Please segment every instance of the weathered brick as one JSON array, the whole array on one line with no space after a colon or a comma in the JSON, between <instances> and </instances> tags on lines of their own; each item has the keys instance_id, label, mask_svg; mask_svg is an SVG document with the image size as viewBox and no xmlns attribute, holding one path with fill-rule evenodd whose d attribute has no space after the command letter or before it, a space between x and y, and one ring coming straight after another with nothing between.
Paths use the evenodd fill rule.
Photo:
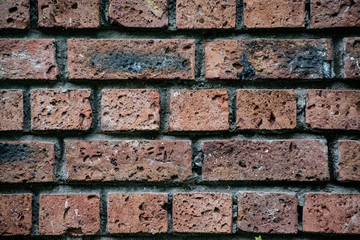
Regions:
<instances>
[{"instance_id":1,"label":"weathered brick","mask_svg":"<svg viewBox=\"0 0 360 240\"><path fill-rule=\"evenodd\" d=\"M306 123L310 128L325 129L331 129L354 130L360 130L360 91L336 90L320 90L312 89L307 91L306 106Z\"/></svg>"},{"instance_id":2,"label":"weathered brick","mask_svg":"<svg viewBox=\"0 0 360 240\"><path fill-rule=\"evenodd\" d=\"M249 140L223 140L221 141L207 141L203 142L203 149L205 156L203 163L203 178L208 181L225 180L243 180L260 181L264 180L277 181L322 181L329 180L328 162L327 153L327 146L325 141L317 140L281 140L271 141Z\"/></svg>"},{"instance_id":3,"label":"weathered brick","mask_svg":"<svg viewBox=\"0 0 360 240\"><path fill-rule=\"evenodd\" d=\"M18 1L10 0L2 0L0 3L0 29L12 29L10 28L17 29L25 29L29 28L30 24L30 0L16 0Z\"/></svg>"},{"instance_id":4,"label":"weathered brick","mask_svg":"<svg viewBox=\"0 0 360 240\"><path fill-rule=\"evenodd\" d=\"M224 29L235 28L236 18L236 0L216 0L212 1L202 0L177 0L176 13L176 20L178 29L190 29L194 28L203 29Z\"/></svg>"},{"instance_id":5,"label":"weathered brick","mask_svg":"<svg viewBox=\"0 0 360 240\"><path fill-rule=\"evenodd\" d=\"M345 78L354 79L360 79L360 38L345 38L344 43L344 76Z\"/></svg>"},{"instance_id":6,"label":"weathered brick","mask_svg":"<svg viewBox=\"0 0 360 240\"><path fill-rule=\"evenodd\" d=\"M60 235L64 234L71 235L94 235L99 233L100 227L100 199L98 194L83 194L51 195L42 194L40 197L39 224L40 235Z\"/></svg>"},{"instance_id":7,"label":"weathered brick","mask_svg":"<svg viewBox=\"0 0 360 240\"><path fill-rule=\"evenodd\" d=\"M316 29L323 28L348 27L360 27L360 20L359 16L360 8L360 1L356 0L311 0L310 3L310 28Z\"/></svg>"},{"instance_id":8,"label":"weathered brick","mask_svg":"<svg viewBox=\"0 0 360 240\"><path fill-rule=\"evenodd\" d=\"M120 25L120 26L136 28L138 27L143 28L164 28L168 26L168 4L167 0L110 0L109 13L110 23Z\"/></svg>"},{"instance_id":9,"label":"weathered brick","mask_svg":"<svg viewBox=\"0 0 360 240\"><path fill-rule=\"evenodd\" d=\"M237 118L236 127L239 129L292 129L296 127L296 116L297 112L296 99L296 93L292 90L237 90L237 103L236 108Z\"/></svg>"},{"instance_id":10,"label":"weathered brick","mask_svg":"<svg viewBox=\"0 0 360 240\"><path fill-rule=\"evenodd\" d=\"M23 120L24 116L23 109L23 92L20 90L0 90L0 131L6 131L23 130Z\"/></svg>"},{"instance_id":11,"label":"weathered brick","mask_svg":"<svg viewBox=\"0 0 360 240\"><path fill-rule=\"evenodd\" d=\"M101 127L103 131L112 131L135 130L158 130L160 125L160 95L158 90L152 89L105 89L102 91L101 108Z\"/></svg>"},{"instance_id":12,"label":"weathered brick","mask_svg":"<svg viewBox=\"0 0 360 240\"><path fill-rule=\"evenodd\" d=\"M256 39L252 40L217 40L213 42L205 42L205 76L209 79L231 79L250 80L267 78L268 79L315 79L330 78L332 74L331 68L332 54L331 42L326 39Z\"/></svg>"},{"instance_id":13,"label":"weathered brick","mask_svg":"<svg viewBox=\"0 0 360 240\"><path fill-rule=\"evenodd\" d=\"M59 0L55 1L51 0L38 0L38 23L39 27L45 27L49 28L53 27L74 28L95 28L99 27L100 21L99 22L100 6L100 0Z\"/></svg>"},{"instance_id":14,"label":"weathered brick","mask_svg":"<svg viewBox=\"0 0 360 240\"><path fill-rule=\"evenodd\" d=\"M125 181L129 180L136 181L144 181L187 180L191 179L192 174L191 167L191 161L192 155L190 141L149 140L151 141L65 141L66 155L66 167L68 179L75 181Z\"/></svg>"},{"instance_id":15,"label":"weathered brick","mask_svg":"<svg viewBox=\"0 0 360 240\"><path fill-rule=\"evenodd\" d=\"M25 235L30 235L32 227L32 194L13 194L9 195L1 194L0 197L0 236Z\"/></svg>"},{"instance_id":16,"label":"weathered brick","mask_svg":"<svg viewBox=\"0 0 360 240\"><path fill-rule=\"evenodd\" d=\"M56 56L55 49L55 41L52 39L39 39L33 40L21 39L0 39L0 79L33 79L56 80L58 72L55 56Z\"/></svg>"},{"instance_id":17,"label":"weathered brick","mask_svg":"<svg viewBox=\"0 0 360 240\"><path fill-rule=\"evenodd\" d=\"M229 114L228 95L226 89L193 90L182 90L170 90L170 108L169 131L221 131L229 129L229 119L228 121Z\"/></svg>"},{"instance_id":18,"label":"weathered brick","mask_svg":"<svg viewBox=\"0 0 360 240\"><path fill-rule=\"evenodd\" d=\"M338 142L339 157L337 168L338 166L338 180L343 181L360 181L360 141L344 140L342 140Z\"/></svg>"},{"instance_id":19,"label":"weathered brick","mask_svg":"<svg viewBox=\"0 0 360 240\"><path fill-rule=\"evenodd\" d=\"M244 9L244 26L247 28L292 28L305 27L305 0L272 0L268 1L258 0L245 0L243 5Z\"/></svg>"},{"instance_id":20,"label":"weathered brick","mask_svg":"<svg viewBox=\"0 0 360 240\"><path fill-rule=\"evenodd\" d=\"M69 75L71 79L98 79L102 80L125 79L194 79L195 59L195 45L194 40L184 39L152 40L142 39L70 39L68 42L68 63Z\"/></svg>"},{"instance_id":21,"label":"weathered brick","mask_svg":"<svg viewBox=\"0 0 360 240\"><path fill-rule=\"evenodd\" d=\"M264 233L278 233L293 234L297 233L298 217L297 211L298 201L295 194L275 193L242 192L238 196L238 218L237 227L242 231Z\"/></svg>"},{"instance_id":22,"label":"weathered brick","mask_svg":"<svg viewBox=\"0 0 360 240\"><path fill-rule=\"evenodd\" d=\"M224 193L176 193L173 197L173 232L190 233L232 233L232 195Z\"/></svg>"},{"instance_id":23,"label":"weathered brick","mask_svg":"<svg viewBox=\"0 0 360 240\"><path fill-rule=\"evenodd\" d=\"M115 193L109 194L108 211L108 229L110 233L166 233L168 228L168 216L167 211L168 195L164 193L136 193L132 194L126 193Z\"/></svg>"},{"instance_id":24,"label":"weathered brick","mask_svg":"<svg viewBox=\"0 0 360 240\"><path fill-rule=\"evenodd\" d=\"M36 89L31 91L31 124L33 130L87 130L90 128L92 120L92 111L90 103L90 90L84 90L44 89Z\"/></svg>"},{"instance_id":25,"label":"weathered brick","mask_svg":"<svg viewBox=\"0 0 360 240\"><path fill-rule=\"evenodd\" d=\"M39 182L53 182L54 180L53 168L55 156L54 155L54 143L36 142L0 142L0 183L5 183L3 182L12 183Z\"/></svg>"},{"instance_id":26,"label":"weathered brick","mask_svg":"<svg viewBox=\"0 0 360 240\"><path fill-rule=\"evenodd\" d=\"M333 233L360 234L360 223L359 212L360 194L351 194L317 193L305 194L305 205L303 209L303 232Z\"/></svg>"}]
</instances>

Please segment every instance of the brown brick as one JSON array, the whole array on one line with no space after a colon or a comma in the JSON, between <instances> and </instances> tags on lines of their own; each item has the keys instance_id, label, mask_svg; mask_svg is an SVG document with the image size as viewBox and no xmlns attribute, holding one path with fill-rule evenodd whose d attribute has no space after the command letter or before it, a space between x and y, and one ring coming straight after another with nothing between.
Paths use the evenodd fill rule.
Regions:
<instances>
[{"instance_id":1,"label":"brown brick","mask_svg":"<svg viewBox=\"0 0 360 240\"><path fill-rule=\"evenodd\" d=\"M0 79L33 79L56 80L58 72L55 56L56 56L55 49L55 43L53 39L39 39L33 40L21 39L0 39Z\"/></svg>"},{"instance_id":2,"label":"brown brick","mask_svg":"<svg viewBox=\"0 0 360 240\"><path fill-rule=\"evenodd\" d=\"M54 155L54 143L36 142L0 142L0 183L5 183L3 182L12 183L39 182L53 182L54 180L53 168L55 156Z\"/></svg>"},{"instance_id":3,"label":"brown brick","mask_svg":"<svg viewBox=\"0 0 360 240\"><path fill-rule=\"evenodd\" d=\"M306 122L309 127L320 129L331 129L354 130L360 130L360 91L334 90L320 90L312 89L307 91L306 106Z\"/></svg>"},{"instance_id":4,"label":"brown brick","mask_svg":"<svg viewBox=\"0 0 360 240\"><path fill-rule=\"evenodd\" d=\"M328 162L327 153L327 146L325 141L317 140L278 140L274 141L246 140L223 140L221 141L207 141L203 142L203 149L205 156L203 163L203 178L208 181L227 180L242 180L261 181L265 180L276 181L320 181L329 180Z\"/></svg>"},{"instance_id":5,"label":"brown brick","mask_svg":"<svg viewBox=\"0 0 360 240\"><path fill-rule=\"evenodd\" d=\"M49 28L53 27L74 28L95 28L99 27L100 21L99 22L100 6L100 0L59 0L55 1L51 0L38 0L38 23L39 27L45 27Z\"/></svg>"},{"instance_id":6,"label":"brown brick","mask_svg":"<svg viewBox=\"0 0 360 240\"><path fill-rule=\"evenodd\" d=\"M0 131L4 131L23 130L23 120L24 116L23 109L23 92L20 90L0 90Z\"/></svg>"},{"instance_id":7,"label":"brown brick","mask_svg":"<svg viewBox=\"0 0 360 240\"><path fill-rule=\"evenodd\" d=\"M359 16L360 8L360 2L357 0L310 0L310 21L311 19L310 27L315 29L324 28L347 27L360 27L360 20Z\"/></svg>"},{"instance_id":8,"label":"brown brick","mask_svg":"<svg viewBox=\"0 0 360 240\"><path fill-rule=\"evenodd\" d=\"M305 195L305 205L303 209L303 231L306 232L329 233L334 233L338 234L342 233L351 234L360 234L360 221L359 212L360 194L346 194L310 193Z\"/></svg>"},{"instance_id":9,"label":"brown brick","mask_svg":"<svg viewBox=\"0 0 360 240\"><path fill-rule=\"evenodd\" d=\"M69 77L72 79L98 79L102 80L125 79L183 79L185 80L194 79L195 59L195 45L194 40L184 39L152 40L142 39L70 39L68 42L68 59Z\"/></svg>"},{"instance_id":10,"label":"brown brick","mask_svg":"<svg viewBox=\"0 0 360 240\"><path fill-rule=\"evenodd\" d=\"M100 199L98 194L84 194L52 195L46 195L42 194L40 198L39 223L40 235L60 235L64 234L71 235L94 235L99 233L100 227Z\"/></svg>"},{"instance_id":11,"label":"brown brick","mask_svg":"<svg viewBox=\"0 0 360 240\"><path fill-rule=\"evenodd\" d=\"M149 140L151 141L65 141L66 153L66 167L68 179L75 181L141 181L190 180L192 175L191 164L192 155L190 141Z\"/></svg>"},{"instance_id":12,"label":"brown brick","mask_svg":"<svg viewBox=\"0 0 360 240\"><path fill-rule=\"evenodd\" d=\"M242 192L238 196L238 219L237 226L241 231L263 233L276 233L293 234L297 233L298 217L297 211L298 201L296 195L293 194L277 193Z\"/></svg>"},{"instance_id":13,"label":"brown brick","mask_svg":"<svg viewBox=\"0 0 360 240\"><path fill-rule=\"evenodd\" d=\"M160 122L160 95L158 90L152 89L105 89L102 91L101 108L101 127L103 131L112 131L135 130L159 130Z\"/></svg>"},{"instance_id":14,"label":"brown brick","mask_svg":"<svg viewBox=\"0 0 360 240\"><path fill-rule=\"evenodd\" d=\"M232 233L232 195L224 193L176 193L173 197L173 232L190 233Z\"/></svg>"},{"instance_id":15,"label":"brown brick","mask_svg":"<svg viewBox=\"0 0 360 240\"><path fill-rule=\"evenodd\" d=\"M251 40L217 40L213 42L205 42L205 76L209 79L238 79L242 80L267 79L319 79L331 77L332 73L331 66L332 54L332 50L330 41L326 39L255 39Z\"/></svg>"},{"instance_id":16,"label":"brown brick","mask_svg":"<svg viewBox=\"0 0 360 240\"><path fill-rule=\"evenodd\" d=\"M10 0L2 0L0 4L1 4L0 11L0 29L12 29L10 28L17 29L25 29L29 28L30 24L30 0L16 0L18 1Z\"/></svg>"},{"instance_id":17,"label":"brown brick","mask_svg":"<svg viewBox=\"0 0 360 240\"><path fill-rule=\"evenodd\" d=\"M182 90L170 90L170 108L169 131L221 131L230 129L228 119L229 115L228 96L226 89L193 90Z\"/></svg>"},{"instance_id":18,"label":"brown brick","mask_svg":"<svg viewBox=\"0 0 360 240\"><path fill-rule=\"evenodd\" d=\"M272 0L268 1L258 0L244 0L244 26L247 28L294 28L305 27L305 0Z\"/></svg>"},{"instance_id":19,"label":"brown brick","mask_svg":"<svg viewBox=\"0 0 360 240\"><path fill-rule=\"evenodd\" d=\"M178 29L191 29L195 28L202 29L224 29L235 28L236 18L236 0L216 0L212 1L202 0L177 0L176 13L176 20Z\"/></svg>"},{"instance_id":20,"label":"brown brick","mask_svg":"<svg viewBox=\"0 0 360 240\"><path fill-rule=\"evenodd\" d=\"M108 229L110 233L166 233L168 228L168 216L167 211L168 195L161 193L136 193L132 194L126 193L115 193L109 194L108 211Z\"/></svg>"},{"instance_id":21,"label":"brown brick","mask_svg":"<svg viewBox=\"0 0 360 240\"><path fill-rule=\"evenodd\" d=\"M345 38L344 43L345 41L344 48L344 76L345 78L354 79L360 79L360 38Z\"/></svg>"},{"instance_id":22,"label":"brown brick","mask_svg":"<svg viewBox=\"0 0 360 240\"><path fill-rule=\"evenodd\" d=\"M343 181L360 181L360 141L344 140L342 140L338 142L339 155L338 166L337 164L338 170L338 180Z\"/></svg>"},{"instance_id":23,"label":"brown brick","mask_svg":"<svg viewBox=\"0 0 360 240\"><path fill-rule=\"evenodd\" d=\"M31 122L33 130L87 130L90 128L92 120L92 111L90 103L90 90L84 90L44 89L36 89L31 91Z\"/></svg>"},{"instance_id":24,"label":"brown brick","mask_svg":"<svg viewBox=\"0 0 360 240\"><path fill-rule=\"evenodd\" d=\"M239 129L292 129L296 127L296 116L297 112L296 99L296 93L292 90L237 90L237 103L236 108L237 118L236 127Z\"/></svg>"},{"instance_id":25,"label":"brown brick","mask_svg":"<svg viewBox=\"0 0 360 240\"><path fill-rule=\"evenodd\" d=\"M32 227L32 194L13 194L9 195L1 194L0 197L0 236L25 235L30 235Z\"/></svg>"},{"instance_id":26,"label":"brown brick","mask_svg":"<svg viewBox=\"0 0 360 240\"><path fill-rule=\"evenodd\" d=\"M167 0L110 0L109 13L110 23L119 25L124 27L141 28L164 28L168 26L168 4Z\"/></svg>"}]
</instances>

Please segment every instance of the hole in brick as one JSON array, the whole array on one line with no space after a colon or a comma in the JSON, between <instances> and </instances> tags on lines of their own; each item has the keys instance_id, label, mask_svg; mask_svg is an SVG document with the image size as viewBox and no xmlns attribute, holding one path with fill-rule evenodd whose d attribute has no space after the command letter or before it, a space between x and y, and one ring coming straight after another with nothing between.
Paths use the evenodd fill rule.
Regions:
<instances>
[{"instance_id":1,"label":"hole in brick","mask_svg":"<svg viewBox=\"0 0 360 240\"><path fill-rule=\"evenodd\" d=\"M7 23L11 23L15 21L14 20L13 18L7 18L6 21Z\"/></svg>"},{"instance_id":2,"label":"hole in brick","mask_svg":"<svg viewBox=\"0 0 360 240\"><path fill-rule=\"evenodd\" d=\"M50 6L48 5L42 5L41 8L42 9L48 8Z\"/></svg>"},{"instance_id":3,"label":"hole in brick","mask_svg":"<svg viewBox=\"0 0 360 240\"><path fill-rule=\"evenodd\" d=\"M12 13L18 10L18 8L16 6L14 7L9 8L9 12Z\"/></svg>"},{"instance_id":4,"label":"hole in brick","mask_svg":"<svg viewBox=\"0 0 360 240\"><path fill-rule=\"evenodd\" d=\"M73 9L77 9L78 8L78 4L77 3L73 3L75 4L72 4L71 8Z\"/></svg>"}]
</instances>

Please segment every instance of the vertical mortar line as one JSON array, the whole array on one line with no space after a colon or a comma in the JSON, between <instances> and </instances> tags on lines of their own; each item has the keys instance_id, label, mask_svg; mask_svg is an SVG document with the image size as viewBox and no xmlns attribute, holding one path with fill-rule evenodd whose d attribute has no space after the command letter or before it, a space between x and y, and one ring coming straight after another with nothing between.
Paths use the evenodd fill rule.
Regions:
<instances>
[{"instance_id":1,"label":"vertical mortar line","mask_svg":"<svg viewBox=\"0 0 360 240\"><path fill-rule=\"evenodd\" d=\"M236 0L236 19L235 30L239 30L244 28L244 0Z\"/></svg>"},{"instance_id":2,"label":"vertical mortar line","mask_svg":"<svg viewBox=\"0 0 360 240\"><path fill-rule=\"evenodd\" d=\"M229 97L228 101L229 107L229 131L232 132L236 131L236 97L237 89L227 89L227 90Z\"/></svg>"},{"instance_id":3,"label":"vertical mortar line","mask_svg":"<svg viewBox=\"0 0 360 240\"><path fill-rule=\"evenodd\" d=\"M32 227L32 231L31 235L39 235L39 219L40 199L40 195L38 190L33 190L32 193L32 222L33 226Z\"/></svg>"},{"instance_id":4,"label":"vertical mortar line","mask_svg":"<svg viewBox=\"0 0 360 240\"><path fill-rule=\"evenodd\" d=\"M176 0L168 0L168 30L173 31L177 30L176 27Z\"/></svg>"},{"instance_id":5,"label":"vertical mortar line","mask_svg":"<svg viewBox=\"0 0 360 240\"><path fill-rule=\"evenodd\" d=\"M66 182L67 177L66 174L66 155L64 139L63 137L59 137L56 145L55 146L55 159L54 172L55 180L57 183L61 183Z\"/></svg>"},{"instance_id":6,"label":"vertical mortar line","mask_svg":"<svg viewBox=\"0 0 360 240\"><path fill-rule=\"evenodd\" d=\"M100 235L106 235L107 233L107 219L108 217L107 212L107 208L108 196L104 189L102 188L101 187L100 194Z\"/></svg>"},{"instance_id":7,"label":"vertical mortar line","mask_svg":"<svg viewBox=\"0 0 360 240\"><path fill-rule=\"evenodd\" d=\"M302 131L304 131L306 128L306 121L305 117L306 105L306 89L294 89L294 90L296 94L296 105L297 109L296 120L296 129Z\"/></svg>"},{"instance_id":8,"label":"vertical mortar line","mask_svg":"<svg viewBox=\"0 0 360 240\"><path fill-rule=\"evenodd\" d=\"M109 11L110 0L100 0L100 14L99 18L100 22L100 27L109 27L109 14L108 9Z\"/></svg>"},{"instance_id":9,"label":"vertical mortar line","mask_svg":"<svg viewBox=\"0 0 360 240\"><path fill-rule=\"evenodd\" d=\"M168 210L167 208L168 212L168 229L167 233L173 233L173 222L172 217L173 201L173 194L169 192L168 193Z\"/></svg>"},{"instance_id":10,"label":"vertical mortar line","mask_svg":"<svg viewBox=\"0 0 360 240\"><path fill-rule=\"evenodd\" d=\"M91 89L91 97L90 99L92 111L92 123L90 132L91 131L97 133L101 133L101 97L102 91L101 87L96 86Z\"/></svg>"},{"instance_id":11,"label":"vertical mortar line","mask_svg":"<svg viewBox=\"0 0 360 240\"><path fill-rule=\"evenodd\" d=\"M39 28L38 27L38 1L36 0L30 0L30 28L35 29Z\"/></svg>"},{"instance_id":12,"label":"vertical mortar line","mask_svg":"<svg viewBox=\"0 0 360 240\"><path fill-rule=\"evenodd\" d=\"M25 133L31 132L31 100L30 91L30 87L27 86L25 89L22 89L23 93L23 109L24 117L23 122L24 120L23 132L27 132Z\"/></svg>"},{"instance_id":13,"label":"vertical mortar line","mask_svg":"<svg viewBox=\"0 0 360 240\"><path fill-rule=\"evenodd\" d=\"M234 235L237 231L237 224L238 208L238 192L236 192L232 195L233 205L232 209L233 211L233 216L232 233L234 233Z\"/></svg>"},{"instance_id":14,"label":"vertical mortar line","mask_svg":"<svg viewBox=\"0 0 360 240\"><path fill-rule=\"evenodd\" d=\"M160 123L159 134L165 134L168 132L169 120L170 113L169 112L170 106L170 102L169 89L164 88L160 88L159 90L160 96Z\"/></svg>"},{"instance_id":15,"label":"vertical mortar line","mask_svg":"<svg viewBox=\"0 0 360 240\"><path fill-rule=\"evenodd\" d=\"M57 81L63 86L66 84L68 76L67 61L67 53L68 49L67 44L67 39L61 38L63 39L57 39L55 40L56 48L56 61L58 68L58 74Z\"/></svg>"},{"instance_id":16,"label":"vertical mortar line","mask_svg":"<svg viewBox=\"0 0 360 240\"><path fill-rule=\"evenodd\" d=\"M195 139L191 141L192 161L191 167L192 173L192 178L197 182L202 182L202 174L203 160L204 156L202 148L202 141L197 139Z\"/></svg>"},{"instance_id":17,"label":"vertical mortar line","mask_svg":"<svg viewBox=\"0 0 360 240\"><path fill-rule=\"evenodd\" d=\"M299 205L297 206L298 220L298 231L302 231L303 229L303 223L302 225L303 217L303 206L300 205L300 201L299 200Z\"/></svg>"},{"instance_id":18,"label":"vertical mortar line","mask_svg":"<svg viewBox=\"0 0 360 240\"><path fill-rule=\"evenodd\" d=\"M341 79L344 78L344 64L343 60L344 52L344 39L341 37L335 37L332 39L333 59L333 69L335 76L333 76L337 79Z\"/></svg>"},{"instance_id":19,"label":"vertical mortar line","mask_svg":"<svg viewBox=\"0 0 360 240\"><path fill-rule=\"evenodd\" d=\"M201 39L196 39L195 42L195 81L199 83L203 83L206 81L205 76L205 41Z\"/></svg>"},{"instance_id":20,"label":"vertical mortar line","mask_svg":"<svg viewBox=\"0 0 360 240\"><path fill-rule=\"evenodd\" d=\"M337 168L336 166L337 156L336 158L337 150L337 140L332 136L328 136L327 138L328 156L328 166L330 177L330 182L334 182L335 183L337 182L336 169Z\"/></svg>"},{"instance_id":21,"label":"vertical mortar line","mask_svg":"<svg viewBox=\"0 0 360 240\"><path fill-rule=\"evenodd\" d=\"M305 0L305 29L310 29L310 25L311 9L311 5L310 1L312 0Z\"/></svg>"}]
</instances>

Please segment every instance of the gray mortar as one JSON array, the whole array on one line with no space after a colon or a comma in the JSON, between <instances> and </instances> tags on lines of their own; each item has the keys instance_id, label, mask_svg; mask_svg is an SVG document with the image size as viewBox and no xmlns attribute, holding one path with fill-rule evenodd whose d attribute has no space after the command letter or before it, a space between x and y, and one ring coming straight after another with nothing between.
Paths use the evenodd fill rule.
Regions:
<instances>
[{"instance_id":1,"label":"gray mortar","mask_svg":"<svg viewBox=\"0 0 360 240\"><path fill-rule=\"evenodd\" d=\"M236 23L235 28L236 30L243 29L244 27L244 19L243 4L243 0L236 0Z\"/></svg>"},{"instance_id":2,"label":"gray mortar","mask_svg":"<svg viewBox=\"0 0 360 240\"><path fill-rule=\"evenodd\" d=\"M175 31L177 29L176 24L176 0L168 0L168 30L173 31Z\"/></svg>"}]
</instances>

